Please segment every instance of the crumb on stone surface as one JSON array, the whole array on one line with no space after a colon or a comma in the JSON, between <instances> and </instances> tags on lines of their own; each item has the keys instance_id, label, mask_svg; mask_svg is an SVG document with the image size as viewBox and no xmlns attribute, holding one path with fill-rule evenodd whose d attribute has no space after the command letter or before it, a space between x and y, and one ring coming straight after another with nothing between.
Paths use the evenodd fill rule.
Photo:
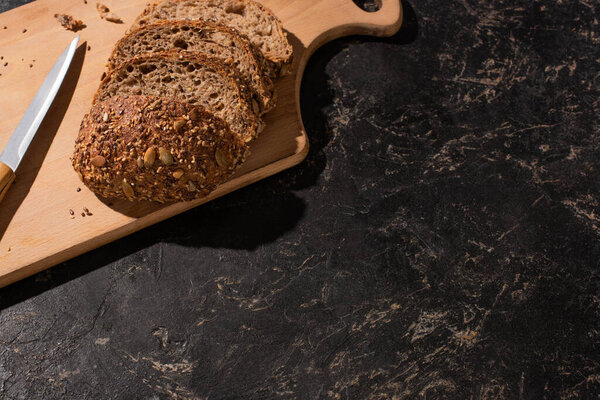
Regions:
<instances>
[{"instance_id":1,"label":"crumb on stone surface","mask_svg":"<svg viewBox=\"0 0 600 400\"><path fill-rule=\"evenodd\" d=\"M86 27L83 21L74 19L72 16L65 14L55 14L54 16L62 26L68 30L75 32L82 29Z\"/></svg>"}]
</instances>

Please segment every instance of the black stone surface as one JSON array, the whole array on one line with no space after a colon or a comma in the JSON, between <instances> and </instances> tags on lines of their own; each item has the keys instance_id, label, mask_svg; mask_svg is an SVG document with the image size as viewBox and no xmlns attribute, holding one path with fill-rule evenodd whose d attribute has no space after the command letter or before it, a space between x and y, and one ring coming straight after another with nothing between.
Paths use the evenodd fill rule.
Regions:
<instances>
[{"instance_id":1,"label":"black stone surface","mask_svg":"<svg viewBox=\"0 0 600 400\"><path fill-rule=\"evenodd\" d=\"M389 39L354 37L335 41L316 52L307 69L302 91L303 115L312 146L308 159L299 166L11 286L0 291L0 397L8 399L35 398L363 399L514 399L597 398L600 391L600 258L599 151L600 3L583 0L474 0L440 1L404 1L406 20L400 33ZM0 1L3 10L23 2Z\"/></svg>"}]
</instances>

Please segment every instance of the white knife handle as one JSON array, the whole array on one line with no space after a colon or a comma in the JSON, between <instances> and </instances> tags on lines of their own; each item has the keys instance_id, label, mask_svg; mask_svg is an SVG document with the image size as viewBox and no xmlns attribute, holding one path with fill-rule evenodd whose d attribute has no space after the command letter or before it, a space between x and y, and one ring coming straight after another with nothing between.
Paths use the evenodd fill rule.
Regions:
<instances>
[{"instance_id":1,"label":"white knife handle","mask_svg":"<svg viewBox=\"0 0 600 400\"><path fill-rule=\"evenodd\" d=\"M0 162L0 203L10 187L16 176L13 170L4 163Z\"/></svg>"}]
</instances>

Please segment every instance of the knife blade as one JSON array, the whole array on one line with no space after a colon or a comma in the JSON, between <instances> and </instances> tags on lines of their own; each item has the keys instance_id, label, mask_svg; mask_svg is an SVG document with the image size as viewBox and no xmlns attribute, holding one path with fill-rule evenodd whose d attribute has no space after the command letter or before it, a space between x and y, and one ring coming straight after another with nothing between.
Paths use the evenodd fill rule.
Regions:
<instances>
[{"instance_id":1,"label":"knife blade","mask_svg":"<svg viewBox=\"0 0 600 400\"><path fill-rule=\"evenodd\" d=\"M15 177L15 173L29 146L53 101L66 75L76 50L79 40L78 35L65 50L56 62L45 79L12 135L3 151L0 155L0 201L2 200Z\"/></svg>"}]
</instances>

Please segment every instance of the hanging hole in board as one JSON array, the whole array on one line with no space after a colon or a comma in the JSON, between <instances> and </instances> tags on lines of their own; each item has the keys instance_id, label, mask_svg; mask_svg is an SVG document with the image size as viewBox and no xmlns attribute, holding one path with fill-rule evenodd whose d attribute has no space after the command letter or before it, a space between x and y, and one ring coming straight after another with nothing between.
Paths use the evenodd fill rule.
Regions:
<instances>
[{"instance_id":1,"label":"hanging hole in board","mask_svg":"<svg viewBox=\"0 0 600 400\"><path fill-rule=\"evenodd\" d=\"M363 10L367 12L374 12L378 11L381 7L382 3L381 4L382 0L353 0L354 3Z\"/></svg>"}]
</instances>

